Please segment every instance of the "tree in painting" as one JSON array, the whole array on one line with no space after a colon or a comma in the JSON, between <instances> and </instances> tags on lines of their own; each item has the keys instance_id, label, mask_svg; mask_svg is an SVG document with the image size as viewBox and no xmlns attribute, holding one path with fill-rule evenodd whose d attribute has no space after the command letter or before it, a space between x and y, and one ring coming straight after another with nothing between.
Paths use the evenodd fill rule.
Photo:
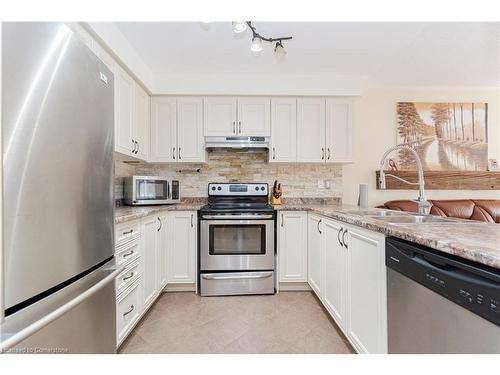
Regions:
<instances>
[{"instance_id":1,"label":"tree in painting","mask_svg":"<svg viewBox=\"0 0 500 375\"><path fill-rule=\"evenodd\" d=\"M426 170L487 170L487 112L488 108L486 103L423 103L401 102L397 104L398 143L411 144L418 153ZM410 170L415 169L415 163L409 152L402 149L399 153L399 160L400 168Z\"/></svg>"}]
</instances>

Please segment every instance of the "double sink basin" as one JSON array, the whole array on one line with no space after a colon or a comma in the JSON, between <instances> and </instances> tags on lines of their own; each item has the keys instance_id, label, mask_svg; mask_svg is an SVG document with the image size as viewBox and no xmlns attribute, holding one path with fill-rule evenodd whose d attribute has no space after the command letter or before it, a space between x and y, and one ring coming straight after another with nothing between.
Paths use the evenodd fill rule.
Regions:
<instances>
[{"instance_id":1,"label":"double sink basin","mask_svg":"<svg viewBox=\"0 0 500 375\"><path fill-rule=\"evenodd\" d=\"M424 215L411 213L403 213L398 211L382 210L352 210L348 211L343 211L344 213L362 216L364 216L391 224L409 224L432 223L448 223L455 222L457 221L437 216Z\"/></svg>"}]
</instances>

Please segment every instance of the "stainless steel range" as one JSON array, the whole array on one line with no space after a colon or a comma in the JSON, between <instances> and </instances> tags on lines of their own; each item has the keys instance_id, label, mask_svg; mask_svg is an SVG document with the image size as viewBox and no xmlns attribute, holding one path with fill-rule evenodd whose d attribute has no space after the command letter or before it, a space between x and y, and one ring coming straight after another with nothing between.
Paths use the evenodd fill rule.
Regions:
<instances>
[{"instance_id":1,"label":"stainless steel range","mask_svg":"<svg viewBox=\"0 0 500 375\"><path fill-rule=\"evenodd\" d=\"M264 183L243 184L210 183L208 187L208 205L201 209L200 236L200 292L202 296L257 294L273 294L275 290L275 217L273 208L268 204L268 185Z\"/></svg>"}]
</instances>

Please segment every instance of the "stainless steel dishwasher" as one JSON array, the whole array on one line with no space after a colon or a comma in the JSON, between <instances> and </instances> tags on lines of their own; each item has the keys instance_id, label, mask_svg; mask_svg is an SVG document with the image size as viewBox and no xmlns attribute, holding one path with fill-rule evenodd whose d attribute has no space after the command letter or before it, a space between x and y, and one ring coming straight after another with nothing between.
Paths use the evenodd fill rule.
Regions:
<instances>
[{"instance_id":1,"label":"stainless steel dishwasher","mask_svg":"<svg viewBox=\"0 0 500 375\"><path fill-rule=\"evenodd\" d=\"M500 271L496 269L450 255L425 247L394 238L387 238L386 244L387 287L388 301L388 353L500 353Z\"/></svg>"}]
</instances>

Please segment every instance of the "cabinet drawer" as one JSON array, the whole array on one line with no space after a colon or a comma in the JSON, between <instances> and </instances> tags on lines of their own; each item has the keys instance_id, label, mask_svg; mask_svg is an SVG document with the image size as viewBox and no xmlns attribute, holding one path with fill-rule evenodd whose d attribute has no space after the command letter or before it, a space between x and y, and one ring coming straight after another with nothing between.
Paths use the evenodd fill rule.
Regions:
<instances>
[{"instance_id":1,"label":"cabinet drawer","mask_svg":"<svg viewBox=\"0 0 500 375\"><path fill-rule=\"evenodd\" d=\"M119 345L125 337L131 327L139 316L140 308L139 279L134 284L121 295L117 301L116 315L117 314L116 320L117 328L117 342Z\"/></svg>"},{"instance_id":2,"label":"cabinet drawer","mask_svg":"<svg viewBox=\"0 0 500 375\"><path fill-rule=\"evenodd\" d=\"M120 246L125 243L138 237L140 233L140 224L138 220L123 223L116 225L115 230L115 245L116 247Z\"/></svg>"},{"instance_id":3,"label":"cabinet drawer","mask_svg":"<svg viewBox=\"0 0 500 375\"><path fill-rule=\"evenodd\" d=\"M118 265L122 265L130 263L139 257L139 247L140 243L138 239L137 239L122 246L116 249L115 257Z\"/></svg>"},{"instance_id":4,"label":"cabinet drawer","mask_svg":"<svg viewBox=\"0 0 500 375\"><path fill-rule=\"evenodd\" d=\"M136 259L127 266L124 270L116 279L116 294L119 295L123 291L129 286L134 283L139 276L140 272L139 271L139 259Z\"/></svg>"}]
</instances>

